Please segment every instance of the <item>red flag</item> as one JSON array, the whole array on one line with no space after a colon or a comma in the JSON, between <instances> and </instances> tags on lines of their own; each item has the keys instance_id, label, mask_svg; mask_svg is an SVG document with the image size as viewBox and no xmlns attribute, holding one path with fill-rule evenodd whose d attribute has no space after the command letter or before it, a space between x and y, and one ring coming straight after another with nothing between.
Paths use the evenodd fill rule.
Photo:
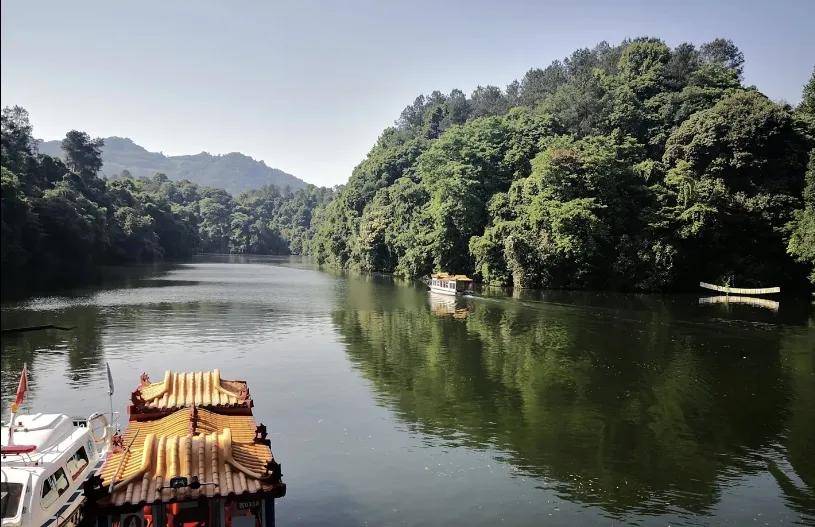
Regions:
<instances>
[{"instance_id":1,"label":"red flag","mask_svg":"<svg viewBox=\"0 0 815 527\"><path fill-rule=\"evenodd\" d=\"M28 365L24 364L17 390L15 400L12 406L13 411L16 412L18 407L22 402L24 398L26 392L28 388L28 375L27 366Z\"/></svg>"}]
</instances>

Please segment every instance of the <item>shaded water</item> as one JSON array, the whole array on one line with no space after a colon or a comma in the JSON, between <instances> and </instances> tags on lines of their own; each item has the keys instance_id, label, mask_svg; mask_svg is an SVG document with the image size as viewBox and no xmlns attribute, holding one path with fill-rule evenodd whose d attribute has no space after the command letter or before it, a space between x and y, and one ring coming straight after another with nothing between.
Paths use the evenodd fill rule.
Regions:
<instances>
[{"instance_id":1,"label":"shaded water","mask_svg":"<svg viewBox=\"0 0 815 527\"><path fill-rule=\"evenodd\" d=\"M512 299L498 295L469 299L436 298L414 284L396 283L389 278L331 275L290 259L210 257L190 264L125 270L97 286L2 303L2 328L47 324L77 326L72 332L46 331L2 338L2 395L4 416L24 361L31 369L31 391L26 405L33 410L85 414L107 408L105 362L109 362L117 383L114 406L122 411L143 370L160 379L164 369L221 369L225 377L247 379L256 403L256 418L270 426L273 449L290 490L277 506L278 525L449 525L616 525L770 525L815 524L815 323L811 305L783 300L777 310L757 306L699 303L698 297L539 292Z\"/></svg>"}]
</instances>

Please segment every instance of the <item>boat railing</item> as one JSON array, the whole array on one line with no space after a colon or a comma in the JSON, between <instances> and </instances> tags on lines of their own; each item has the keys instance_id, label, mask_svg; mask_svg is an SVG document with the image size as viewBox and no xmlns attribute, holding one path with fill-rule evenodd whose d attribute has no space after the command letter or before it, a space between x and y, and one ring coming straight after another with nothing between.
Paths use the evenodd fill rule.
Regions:
<instances>
[{"instance_id":1,"label":"boat railing","mask_svg":"<svg viewBox=\"0 0 815 527\"><path fill-rule=\"evenodd\" d=\"M9 456L21 458L24 463L33 463L34 461L30 455L36 451L36 445L7 445L2 447L1 453L3 458L9 457Z\"/></svg>"}]
</instances>

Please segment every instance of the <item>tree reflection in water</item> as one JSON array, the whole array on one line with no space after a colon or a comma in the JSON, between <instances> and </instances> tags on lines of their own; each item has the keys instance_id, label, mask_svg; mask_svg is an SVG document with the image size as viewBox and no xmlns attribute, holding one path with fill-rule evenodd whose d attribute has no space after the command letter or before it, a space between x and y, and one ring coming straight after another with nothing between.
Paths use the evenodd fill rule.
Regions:
<instances>
[{"instance_id":1,"label":"tree reflection in water","mask_svg":"<svg viewBox=\"0 0 815 527\"><path fill-rule=\"evenodd\" d=\"M27 312L20 316L15 312L4 313L3 327L11 328L53 324L56 316L60 326L71 328L67 330L49 329L3 335L2 372L2 394L13 393L24 362L30 365L30 390L33 395L37 390L37 376L40 362L52 360L54 355L64 356L66 360L59 367L64 368L67 385L81 386L90 382L86 372L96 371L104 359L100 319L103 315L97 306L88 305L70 309L55 315L51 312Z\"/></svg>"},{"instance_id":2,"label":"tree reflection in water","mask_svg":"<svg viewBox=\"0 0 815 527\"><path fill-rule=\"evenodd\" d=\"M421 291L400 287L396 295L382 295L370 281L357 283L332 318L346 342L351 361L371 380L382 401L410 425L449 444L481 448L493 446L510 453L511 462L530 475L551 480L562 497L615 512L667 513L682 510L702 515L717 504L720 486L728 479L747 474L774 473L792 508L812 511L815 486L815 435L812 333L800 328L748 324L698 317L696 299L673 305L643 296L632 306L586 305L578 298L572 305L485 298L456 300L456 309L466 308L468 317L437 316L440 308ZM790 469L778 469L777 460Z\"/></svg>"}]
</instances>

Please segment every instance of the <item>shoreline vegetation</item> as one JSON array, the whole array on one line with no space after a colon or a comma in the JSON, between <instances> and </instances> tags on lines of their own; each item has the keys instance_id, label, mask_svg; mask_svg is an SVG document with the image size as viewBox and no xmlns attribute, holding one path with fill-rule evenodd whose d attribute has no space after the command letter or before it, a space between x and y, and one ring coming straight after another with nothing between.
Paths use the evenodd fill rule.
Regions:
<instances>
[{"instance_id":1,"label":"shoreline vegetation","mask_svg":"<svg viewBox=\"0 0 815 527\"><path fill-rule=\"evenodd\" d=\"M233 196L222 190L169 179L163 174L137 179L124 172L118 178L100 178L102 142L74 129L61 142L65 160L39 154L26 110L16 106L2 111L2 264L4 285L29 276L70 275L100 265L182 259L205 251L239 254L304 254L323 266L415 278L437 270L472 275L484 285L536 289L582 289L657 292L697 290L699 281L743 287L782 286L786 292L811 290L815 274L815 70L805 87L798 107L772 101L742 80L744 57L732 41L720 39L697 46L686 43L671 48L657 38L641 38L583 49L542 69L534 68L504 89L480 85L468 98L461 90L418 97L382 135L345 185L332 189L311 186L294 192L270 186Z\"/></svg>"}]
</instances>

